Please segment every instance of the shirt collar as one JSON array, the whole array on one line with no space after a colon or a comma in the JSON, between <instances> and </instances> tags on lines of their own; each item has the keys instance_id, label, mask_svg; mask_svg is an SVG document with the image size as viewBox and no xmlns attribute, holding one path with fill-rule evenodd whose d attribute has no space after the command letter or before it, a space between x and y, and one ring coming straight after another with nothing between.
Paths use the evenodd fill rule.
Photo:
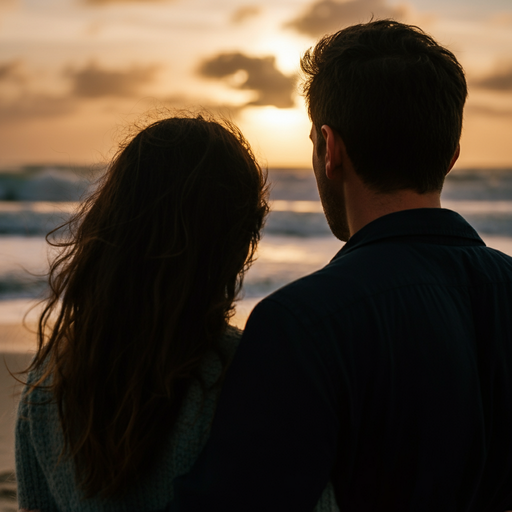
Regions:
<instances>
[{"instance_id":1,"label":"shirt collar","mask_svg":"<svg viewBox=\"0 0 512 512\"><path fill-rule=\"evenodd\" d=\"M333 259L341 256L363 245L390 238L413 236L438 236L465 239L467 245L486 245L477 233L461 215L451 210L440 208L422 208L396 212L382 216L366 225L351 237Z\"/></svg>"}]
</instances>

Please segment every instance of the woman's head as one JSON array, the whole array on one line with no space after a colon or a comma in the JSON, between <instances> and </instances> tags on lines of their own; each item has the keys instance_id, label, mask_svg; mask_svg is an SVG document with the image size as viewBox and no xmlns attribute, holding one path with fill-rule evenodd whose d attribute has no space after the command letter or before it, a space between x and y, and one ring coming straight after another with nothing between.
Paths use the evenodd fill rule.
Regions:
<instances>
[{"instance_id":1,"label":"woman's head","mask_svg":"<svg viewBox=\"0 0 512 512\"><path fill-rule=\"evenodd\" d=\"M194 307L193 316L188 320L196 322L205 309L214 314L221 311L227 321L244 271L251 262L267 210L264 175L255 161L249 146L235 126L200 117L173 117L153 123L130 140L114 159L79 228L79 234L96 248L95 257L102 273L118 277L114 288L158 309L167 317L171 314L170 308L176 309L176 293L179 289L179 302L188 302ZM97 293L106 288L103 280ZM219 325L211 327L218 332Z\"/></svg>"},{"instance_id":2,"label":"woman's head","mask_svg":"<svg viewBox=\"0 0 512 512\"><path fill-rule=\"evenodd\" d=\"M197 377L200 363L206 351L215 350L227 325L245 271L251 263L268 207L266 200L266 179L241 133L232 124L199 116L167 118L153 123L127 142L112 162L98 188L68 225L71 239L62 244L65 249L50 267L51 294L39 325L39 351L31 368L45 368L43 378L51 377L50 386L59 407L67 454L74 459L79 483L87 494L115 495L143 472L173 424L191 378Z\"/></svg>"}]
</instances>

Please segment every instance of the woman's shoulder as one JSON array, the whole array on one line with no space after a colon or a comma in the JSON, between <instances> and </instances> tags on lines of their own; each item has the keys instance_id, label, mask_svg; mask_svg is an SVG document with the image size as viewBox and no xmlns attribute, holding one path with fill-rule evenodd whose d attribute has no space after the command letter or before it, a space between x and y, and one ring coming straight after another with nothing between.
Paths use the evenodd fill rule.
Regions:
<instances>
[{"instance_id":1,"label":"woman's shoulder","mask_svg":"<svg viewBox=\"0 0 512 512\"><path fill-rule=\"evenodd\" d=\"M220 348L222 351L224 356L232 358L238 346L243 333L243 331L236 327L229 324L220 342Z\"/></svg>"},{"instance_id":2,"label":"woman's shoulder","mask_svg":"<svg viewBox=\"0 0 512 512\"><path fill-rule=\"evenodd\" d=\"M217 346L217 350L212 350L205 354L200 369L202 379L207 389L211 388L218 380L220 376L231 361L234 356L242 334L241 330L233 326L228 326Z\"/></svg>"},{"instance_id":3,"label":"woman's shoulder","mask_svg":"<svg viewBox=\"0 0 512 512\"><path fill-rule=\"evenodd\" d=\"M32 438L34 442L40 441L47 435L49 435L57 430L58 418L58 411L53 394L50 389L51 377L44 378L44 369L40 367L27 374L26 382L19 401L17 413L17 425L21 428L29 429ZM47 439L45 439L43 444L47 444Z\"/></svg>"},{"instance_id":4,"label":"woman's shoulder","mask_svg":"<svg viewBox=\"0 0 512 512\"><path fill-rule=\"evenodd\" d=\"M23 391L20 400L21 404L31 405L35 406L40 405L47 404L52 395L49 390L48 387L51 382L51 376L45 376L47 364L44 363L27 372Z\"/></svg>"}]
</instances>

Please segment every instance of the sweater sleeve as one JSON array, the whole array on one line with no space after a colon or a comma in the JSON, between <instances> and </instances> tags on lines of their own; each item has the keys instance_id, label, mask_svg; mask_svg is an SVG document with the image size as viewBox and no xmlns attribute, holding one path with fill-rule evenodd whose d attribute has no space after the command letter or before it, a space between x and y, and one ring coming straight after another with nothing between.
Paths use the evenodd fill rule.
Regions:
<instances>
[{"instance_id":1,"label":"sweater sleeve","mask_svg":"<svg viewBox=\"0 0 512 512\"><path fill-rule=\"evenodd\" d=\"M50 491L49 487L38 460L32 441L30 410L30 406L27 401L25 388L18 410L15 433L15 451L16 473L19 509L36 510L43 512L58 512L58 508Z\"/></svg>"}]
</instances>

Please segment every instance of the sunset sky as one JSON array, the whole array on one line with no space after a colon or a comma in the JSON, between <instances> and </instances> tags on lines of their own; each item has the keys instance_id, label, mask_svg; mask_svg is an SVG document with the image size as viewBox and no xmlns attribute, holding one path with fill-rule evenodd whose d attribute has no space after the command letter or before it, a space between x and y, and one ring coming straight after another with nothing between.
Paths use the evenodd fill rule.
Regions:
<instances>
[{"instance_id":1,"label":"sunset sky","mask_svg":"<svg viewBox=\"0 0 512 512\"><path fill-rule=\"evenodd\" d=\"M83 164L106 161L133 124L148 110L202 106L220 110L240 125L262 162L270 167L310 167L309 121L298 88L300 55L321 36L351 24L375 18L390 17L418 25L454 52L465 68L471 92L466 109L460 167L512 167L512 0L258 0L0 0L0 169L12 165L35 163Z\"/></svg>"}]
</instances>

